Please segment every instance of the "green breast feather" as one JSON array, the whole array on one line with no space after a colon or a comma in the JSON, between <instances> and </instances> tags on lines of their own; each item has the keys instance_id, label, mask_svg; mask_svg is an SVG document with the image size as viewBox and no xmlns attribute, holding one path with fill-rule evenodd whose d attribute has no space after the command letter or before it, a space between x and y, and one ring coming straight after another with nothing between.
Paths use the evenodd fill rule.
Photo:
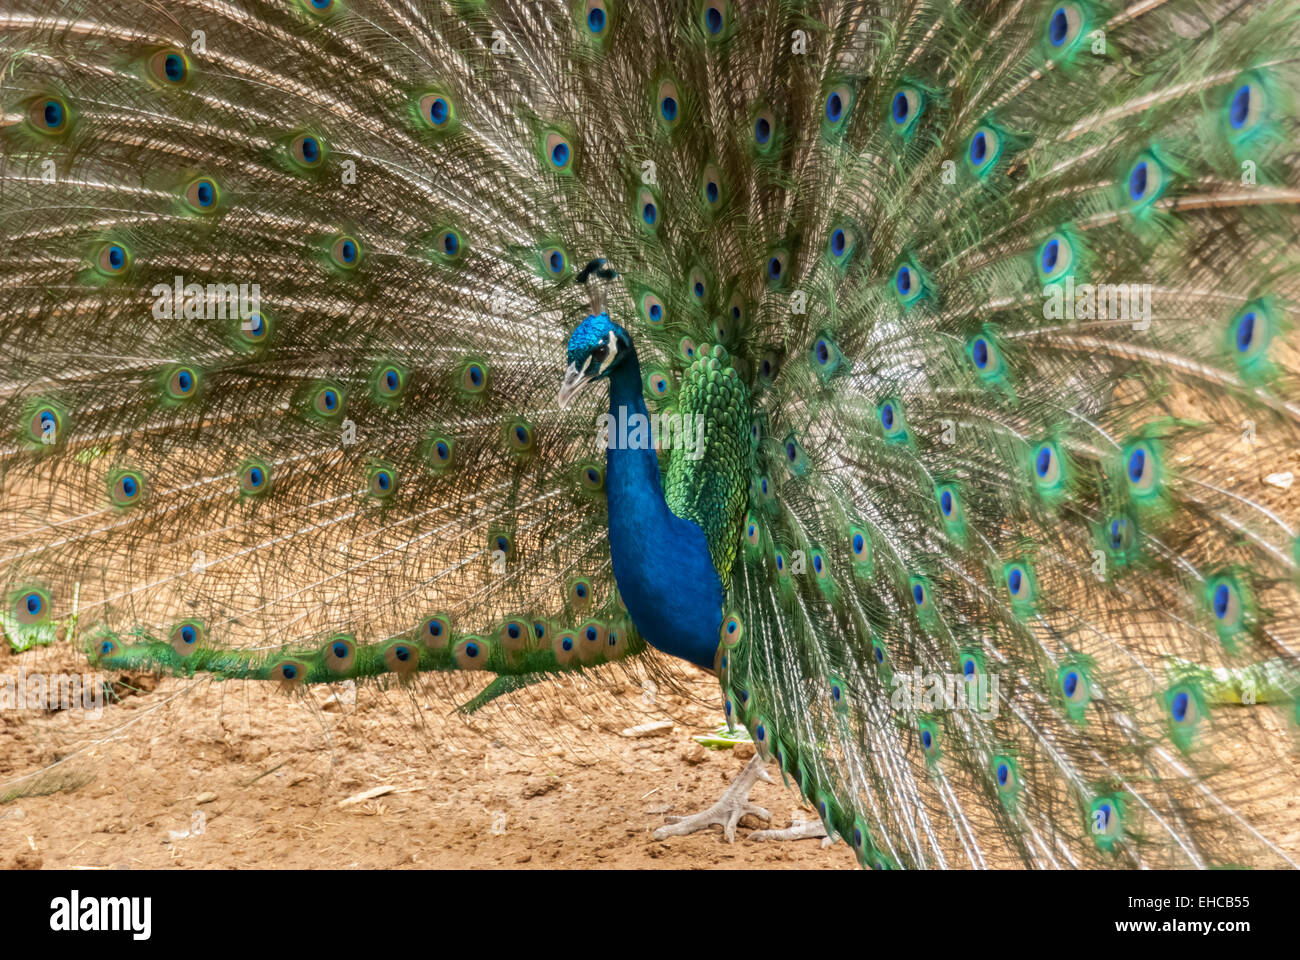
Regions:
<instances>
[{"instance_id":1,"label":"green breast feather","mask_svg":"<svg viewBox=\"0 0 1300 960\"><path fill-rule=\"evenodd\" d=\"M684 374L676 411L682 418L682 443L673 436L668 470L665 479L665 497L670 509L678 516L699 524L707 538L712 560L724 586L728 584L738 545L738 528L745 506L752 461L749 391L730 362L730 357L724 346L704 346Z\"/></svg>"}]
</instances>

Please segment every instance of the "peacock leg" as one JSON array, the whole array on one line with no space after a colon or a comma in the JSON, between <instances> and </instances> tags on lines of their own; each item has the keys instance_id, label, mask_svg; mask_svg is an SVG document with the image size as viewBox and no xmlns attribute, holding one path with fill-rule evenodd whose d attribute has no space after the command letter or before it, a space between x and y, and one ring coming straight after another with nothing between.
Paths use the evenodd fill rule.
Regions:
<instances>
[{"instance_id":1,"label":"peacock leg","mask_svg":"<svg viewBox=\"0 0 1300 960\"><path fill-rule=\"evenodd\" d=\"M761 757L756 755L727 789L717 803L705 810L689 816L668 818L668 823L654 831L654 839L662 840L672 836L685 836L715 825L721 826L727 843L734 842L736 828L740 820L746 815L752 815L769 823L772 815L766 809L749 802L748 797L755 783L761 779L771 783L771 778L765 768L766 763Z\"/></svg>"},{"instance_id":2,"label":"peacock leg","mask_svg":"<svg viewBox=\"0 0 1300 960\"><path fill-rule=\"evenodd\" d=\"M823 838L822 847L830 846L834 841L827 835L824 824L819 820L797 820L787 829L772 829L755 831L747 837L752 841L784 841Z\"/></svg>"}]
</instances>

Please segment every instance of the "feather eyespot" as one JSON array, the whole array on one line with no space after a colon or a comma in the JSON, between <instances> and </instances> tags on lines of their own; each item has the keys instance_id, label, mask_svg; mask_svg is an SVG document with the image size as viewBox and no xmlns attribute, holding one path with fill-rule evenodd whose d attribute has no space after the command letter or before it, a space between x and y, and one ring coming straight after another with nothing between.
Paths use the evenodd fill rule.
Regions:
<instances>
[{"instance_id":1,"label":"feather eyespot","mask_svg":"<svg viewBox=\"0 0 1300 960\"><path fill-rule=\"evenodd\" d=\"M1227 125L1229 139L1238 143L1250 139L1259 128L1267 113L1267 98L1264 85L1253 75L1248 74L1237 81L1229 95L1224 114Z\"/></svg>"},{"instance_id":2,"label":"feather eyespot","mask_svg":"<svg viewBox=\"0 0 1300 960\"><path fill-rule=\"evenodd\" d=\"M142 474L133 470L116 470L109 477L109 491L110 497L115 505L121 507L126 507L134 505L143 499L146 491L145 481Z\"/></svg>"},{"instance_id":3,"label":"feather eyespot","mask_svg":"<svg viewBox=\"0 0 1300 960\"><path fill-rule=\"evenodd\" d=\"M700 23L707 37L711 39L720 37L727 27L730 15L729 3L725 0L712 0L703 5L700 14Z\"/></svg>"},{"instance_id":4,"label":"feather eyespot","mask_svg":"<svg viewBox=\"0 0 1300 960\"><path fill-rule=\"evenodd\" d=\"M254 496L266 493L270 488L270 468L264 463L259 461L246 463L239 471L239 487L242 494Z\"/></svg>"},{"instance_id":5,"label":"feather eyespot","mask_svg":"<svg viewBox=\"0 0 1300 960\"><path fill-rule=\"evenodd\" d=\"M924 109L924 98L921 92L916 88L905 84L895 92L891 100L890 113L890 119L895 129L900 132L908 131L915 125Z\"/></svg>"},{"instance_id":6,"label":"feather eyespot","mask_svg":"<svg viewBox=\"0 0 1300 960\"><path fill-rule=\"evenodd\" d=\"M697 267L692 269L688 276L688 286L692 296L696 302L701 304L705 302L709 293L707 277L701 269Z\"/></svg>"},{"instance_id":7,"label":"feather eyespot","mask_svg":"<svg viewBox=\"0 0 1300 960\"><path fill-rule=\"evenodd\" d=\"M853 97L851 88L845 84L839 84L830 89L827 93L824 100L824 112L827 125L832 128L838 128L844 120L852 104Z\"/></svg>"},{"instance_id":8,"label":"feather eyespot","mask_svg":"<svg viewBox=\"0 0 1300 960\"><path fill-rule=\"evenodd\" d=\"M182 658L190 656L206 639L205 629L201 621L187 620L177 624L172 628L169 639L170 645L175 653Z\"/></svg>"},{"instance_id":9,"label":"feather eyespot","mask_svg":"<svg viewBox=\"0 0 1300 960\"><path fill-rule=\"evenodd\" d=\"M312 399L312 407L315 413L323 417L332 418L341 414L344 408L344 399L340 390L330 385L322 385L316 390Z\"/></svg>"},{"instance_id":10,"label":"feather eyespot","mask_svg":"<svg viewBox=\"0 0 1300 960\"><path fill-rule=\"evenodd\" d=\"M32 588L19 591L13 603L13 617L22 626L32 626L47 622L50 615L50 597L44 590Z\"/></svg>"},{"instance_id":11,"label":"feather eyespot","mask_svg":"<svg viewBox=\"0 0 1300 960\"><path fill-rule=\"evenodd\" d=\"M69 126L69 111L65 102L60 97L51 96L38 98L31 103L28 112L28 121L34 129L49 136L58 136L64 134Z\"/></svg>"},{"instance_id":12,"label":"feather eyespot","mask_svg":"<svg viewBox=\"0 0 1300 960\"><path fill-rule=\"evenodd\" d=\"M300 166L310 169L318 167L324 158L324 145L320 138L312 134L303 133L295 137L289 147L292 159Z\"/></svg>"},{"instance_id":13,"label":"feather eyespot","mask_svg":"<svg viewBox=\"0 0 1300 960\"><path fill-rule=\"evenodd\" d=\"M675 83L670 80L664 80L659 85L656 98L659 115L663 122L671 128L675 126L678 119L680 107L680 97Z\"/></svg>"},{"instance_id":14,"label":"feather eyespot","mask_svg":"<svg viewBox=\"0 0 1300 960\"><path fill-rule=\"evenodd\" d=\"M554 171L560 173L569 173L573 170L574 154L570 142L564 135L557 132L551 132L543 139L544 151L550 168Z\"/></svg>"},{"instance_id":15,"label":"feather eyespot","mask_svg":"<svg viewBox=\"0 0 1300 960\"><path fill-rule=\"evenodd\" d=\"M447 646L451 633L450 621L444 616L432 616L427 618L422 622L418 631L419 639L423 644L431 649L441 649Z\"/></svg>"},{"instance_id":16,"label":"feather eyespot","mask_svg":"<svg viewBox=\"0 0 1300 960\"><path fill-rule=\"evenodd\" d=\"M1034 585L1029 566L1023 562L1008 564L1005 571L1005 580L1009 596L1014 605L1023 606L1030 604L1034 598Z\"/></svg>"},{"instance_id":17,"label":"feather eyespot","mask_svg":"<svg viewBox=\"0 0 1300 960\"><path fill-rule=\"evenodd\" d=\"M245 318L236 316L235 320L237 324L238 335L245 343L254 344L262 342L269 332L269 322L267 316L254 310Z\"/></svg>"},{"instance_id":18,"label":"feather eyespot","mask_svg":"<svg viewBox=\"0 0 1300 960\"><path fill-rule=\"evenodd\" d=\"M383 652L383 657L386 668L390 672L404 678L413 674L418 670L420 661L420 652L418 647L408 642L399 640L386 647Z\"/></svg>"},{"instance_id":19,"label":"feather eyespot","mask_svg":"<svg viewBox=\"0 0 1300 960\"><path fill-rule=\"evenodd\" d=\"M783 284L785 279L789 258L788 252L784 250L775 250L768 254L765 273L769 287L775 288Z\"/></svg>"},{"instance_id":20,"label":"feather eyespot","mask_svg":"<svg viewBox=\"0 0 1300 960\"><path fill-rule=\"evenodd\" d=\"M589 494L599 493L604 487L604 473L602 468L596 464L590 463L579 467L579 480L583 491Z\"/></svg>"},{"instance_id":21,"label":"feather eyespot","mask_svg":"<svg viewBox=\"0 0 1300 960\"><path fill-rule=\"evenodd\" d=\"M397 398L401 393L405 385L405 377L402 370L393 366L385 366L375 375L374 386L376 392L381 398L388 399Z\"/></svg>"},{"instance_id":22,"label":"feather eyespot","mask_svg":"<svg viewBox=\"0 0 1300 960\"><path fill-rule=\"evenodd\" d=\"M368 471L367 489L370 496L379 499L387 499L395 492L398 484L396 472L391 467L380 465L372 465Z\"/></svg>"},{"instance_id":23,"label":"feather eyespot","mask_svg":"<svg viewBox=\"0 0 1300 960\"><path fill-rule=\"evenodd\" d=\"M568 262L568 258L564 250L558 247L547 247L541 251L541 260L546 273L553 277L560 277L565 273Z\"/></svg>"},{"instance_id":24,"label":"feather eyespot","mask_svg":"<svg viewBox=\"0 0 1300 960\"><path fill-rule=\"evenodd\" d=\"M451 98L442 93L429 93L422 96L419 106L420 116L428 125L436 130L442 130L448 128L455 119L455 110Z\"/></svg>"},{"instance_id":25,"label":"feather eyespot","mask_svg":"<svg viewBox=\"0 0 1300 960\"><path fill-rule=\"evenodd\" d=\"M1068 237L1059 231L1049 236L1038 249L1036 260L1036 267L1042 279L1048 283L1064 278L1070 271L1073 266L1075 257L1073 245Z\"/></svg>"},{"instance_id":26,"label":"feather eyespot","mask_svg":"<svg viewBox=\"0 0 1300 960\"><path fill-rule=\"evenodd\" d=\"M522 454L532 452L534 445L534 431L531 424L524 420L514 420L507 423L504 429L507 442L513 453Z\"/></svg>"},{"instance_id":27,"label":"feather eyespot","mask_svg":"<svg viewBox=\"0 0 1300 960\"><path fill-rule=\"evenodd\" d=\"M1069 52L1077 42L1083 31L1085 20L1083 13L1077 4L1070 2L1058 5L1052 12L1047 24L1046 39L1050 50L1059 54Z\"/></svg>"},{"instance_id":28,"label":"feather eyespot","mask_svg":"<svg viewBox=\"0 0 1300 960\"><path fill-rule=\"evenodd\" d=\"M472 361L464 365L459 378L461 389L470 394L480 394L487 388L489 377L489 369L486 364L476 361Z\"/></svg>"},{"instance_id":29,"label":"feather eyespot","mask_svg":"<svg viewBox=\"0 0 1300 960\"><path fill-rule=\"evenodd\" d=\"M330 249L330 255L336 265L344 269L350 270L355 268L360 261L362 253L359 242L353 237L346 235L341 235L332 242Z\"/></svg>"},{"instance_id":30,"label":"feather eyespot","mask_svg":"<svg viewBox=\"0 0 1300 960\"><path fill-rule=\"evenodd\" d=\"M323 651L325 664L331 673L338 674L344 674L351 671L355 661L356 647L354 639L350 635L340 634L330 639L326 644Z\"/></svg>"},{"instance_id":31,"label":"feather eyespot","mask_svg":"<svg viewBox=\"0 0 1300 960\"><path fill-rule=\"evenodd\" d=\"M1126 191L1129 202L1135 210L1147 208L1162 195L1167 185L1167 177L1165 169L1157 158L1149 152L1141 155L1131 168L1126 181Z\"/></svg>"},{"instance_id":32,"label":"feather eyespot","mask_svg":"<svg viewBox=\"0 0 1300 960\"><path fill-rule=\"evenodd\" d=\"M29 435L32 440L45 444L55 444L62 438L64 422L63 417L59 410L52 406L44 405L38 407L32 414L29 423Z\"/></svg>"},{"instance_id":33,"label":"feather eyespot","mask_svg":"<svg viewBox=\"0 0 1300 960\"><path fill-rule=\"evenodd\" d=\"M282 690L286 692L295 689L304 682L308 673L308 665L302 661L294 660L287 660L278 663L270 669L268 676L269 680L278 681Z\"/></svg>"},{"instance_id":34,"label":"feather eyespot","mask_svg":"<svg viewBox=\"0 0 1300 960\"><path fill-rule=\"evenodd\" d=\"M654 194L648 188L642 188L638 194L636 203L640 218L645 227L654 229L659 225L660 212L658 202Z\"/></svg>"},{"instance_id":35,"label":"feather eyespot","mask_svg":"<svg viewBox=\"0 0 1300 960\"><path fill-rule=\"evenodd\" d=\"M198 392L199 376L193 367L180 366L172 369L165 381L165 386L168 397L174 400L188 400Z\"/></svg>"},{"instance_id":36,"label":"feather eyespot","mask_svg":"<svg viewBox=\"0 0 1300 960\"><path fill-rule=\"evenodd\" d=\"M1160 478L1160 462L1158 454L1153 444L1146 441L1139 441L1128 449L1124 457L1124 469L1131 493L1139 497L1148 497L1157 492Z\"/></svg>"},{"instance_id":37,"label":"feather eyespot","mask_svg":"<svg viewBox=\"0 0 1300 960\"><path fill-rule=\"evenodd\" d=\"M428 458L430 465L436 470L442 470L449 466L453 460L454 450L454 440L441 436L435 436L429 441Z\"/></svg>"},{"instance_id":38,"label":"feather eyespot","mask_svg":"<svg viewBox=\"0 0 1300 960\"><path fill-rule=\"evenodd\" d=\"M126 247L116 242L109 242L102 245L99 249L95 259L95 267L101 274L111 277L121 276L127 272L131 264L131 256Z\"/></svg>"},{"instance_id":39,"label":"feather eyespot","mask_svg":"<svg viewBox=\"0 0 1300 960\"><path fill-rule=\"evenodd\" d=\"M644 319L653 326L659 326L663 322L665 315L665 309L661 299L653 293L647 292L640 297L640 310Z\"/></svg>"},{"instance_id":40,"label":"feather eyespot","mask_svg":"<svg viewBox=\"0 0 1300 960\"><path fill-rule=\"evenodd\" d=\"M147 62L149 73L154 80L170 86L178 86L184 84L189 78L190 67L188 59L184 52L180 50L159 50L152 55Z\"/></svg>"},{"instance_id":41,"label":"feather eyespot","mask_svg":"<svg viewBox=\"0 0 1300 960\"><path fill-rule=\"evenodd\" d=\"M552 643L552 651L558 663L567 664L577 656L578 642L576 635L572 632L566 631L557 634Z\"/></svg>"},{"instance_id":42,"label":"feather eyespot","mask_svg":"<svg viewBox=\"0 0 1300 960\"><path fill-rule=\"evenodd\" d=\"M1002 151L1002 137L999 131L989 125L980 125L972 135L967 148L967 161L972 169L981 176L987 174L997 161Z\"/></svg>"},{"instance_id":43,"label":"feather eyespot","mask_svg":"<svg viewBox=\"0 0 1300 960\"><path fill-rule=\"evenodd\" d=\"M754 117L752 131L755 145L759 153L765 153L770 150L775 139L776 123L773 111L765 107L758 110Z\"/></svg>"},{"instance_id":44,"label":"feather eyespot","mask_svg":"<svg viewBox=\"0 0 1300 960\"><path fill-rule=\"evenodd\" d=\"M184 195L186 202L193 211L204 214L214 213L219 208L220 192L214 180L207 177L200 177L189 184L186 188Z\"/></svg>"},{"instance_id":45,"label":"feather eyespot","mask_svg":"<svg viewBox=\"0 0 1300 960\"><path fill-rule=\"evenodd\" d=\"M1059 452L1055 443L1051 441L1044 441L1038 445L1033 455L1033 469L1036 483L1041 488L1055 488L1061 484L1063 477L1063 469Z\"/></svg>"},{"instance_id":46,"label":"feather eyespot","mask_svg":"<svg viewBox=\"0 0 1300 960\"><path fill-rule=\"evenodd\" d=\"M701 194L708 208L717 208L722 198L721 177L716 165L710 164L704 170L701 180Z\"/></svg>"},{"instance_id":47,"label":"feather eyespot","mask_svg":"<svg viewBox=\"0 0 1300 960\"><path fill-rule=\"evenodd\" d=\"M584 22L588 31L595 37L601 37L606 31L609 21L609 13L604 3L599 0L587 0L585 11Z\"/></svg>"}]
</instances>

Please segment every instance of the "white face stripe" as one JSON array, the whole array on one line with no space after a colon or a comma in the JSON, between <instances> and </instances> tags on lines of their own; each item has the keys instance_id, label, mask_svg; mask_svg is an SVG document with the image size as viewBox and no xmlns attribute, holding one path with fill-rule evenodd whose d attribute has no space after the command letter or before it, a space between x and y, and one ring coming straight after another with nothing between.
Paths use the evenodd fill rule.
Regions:
<instances>
[{"instance_id":1,"label":"white face stripe","mask_svg":"<svg viewBox=\"0 0 1300 960\"><path fill-rule=\"evenodd\" d=\"M606 370L613 362L617 354L618 348L618 344L613 331L610 331L608 335L608 352L607 356L598 369L598 374L603 374ZM590 363L590 354L587 359Z\"/></svg>"}]
</instances>

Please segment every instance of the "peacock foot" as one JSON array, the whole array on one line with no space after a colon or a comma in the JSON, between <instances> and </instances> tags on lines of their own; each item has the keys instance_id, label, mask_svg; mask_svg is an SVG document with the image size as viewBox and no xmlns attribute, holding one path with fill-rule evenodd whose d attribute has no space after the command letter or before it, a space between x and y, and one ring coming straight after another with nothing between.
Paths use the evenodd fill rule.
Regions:
<instances>
[{"instance_id":1,"label":"peacock foot","mask_svg":"<svg viewBox=\"0 0 1300 960\"><path fill-rule=\"evenodd\" d=\"M770 823L771 815L766 809L749 802L748 797L755 783L761 779L771 783L771 778L765 768L765 761L756 755L727 789L717 803L704 811L684 817L669 817L666 825L657 829L653 835L655 840L663 840L672 836L685 836L715 825L721 826L727 843L734 842L736 828L740 820L748 814Z\"/></svg>"},{"instance_id":2,"label":"peacock foot","mask_svg":"<svg viewBox=\"0 0 1300 960\"><path fill-rule=\"evenodd\" d=\"M771 829L755 831L747 837L752 841L783 841L822 838L822 848L830 846L834 843L834 839L828 836L824 824L819 820L795 820L789 828L783 829Z\"/></svg>"}]
</instances>

